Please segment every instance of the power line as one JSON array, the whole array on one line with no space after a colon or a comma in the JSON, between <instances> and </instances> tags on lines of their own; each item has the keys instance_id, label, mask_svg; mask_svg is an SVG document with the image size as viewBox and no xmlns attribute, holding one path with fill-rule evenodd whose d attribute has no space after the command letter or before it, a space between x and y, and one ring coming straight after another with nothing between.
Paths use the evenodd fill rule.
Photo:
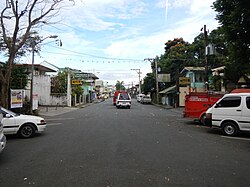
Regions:
<instances>
[{"instance_id":1,"label":"power line","mask_svg":"<svg viewBox=\"0 0 250 187\"><path fill-rule=\"evenodd\" d=\"M87 56L95 58L97 58L109 60L113 60L126 61L142 61L144 60L135 59L131 59L115 58L107 57L94 55L86 53L79 52L66 49L62 48L61 48L54 46L48 45L51 47L62 50L73 53L80 55Z\"/></svg>"}]
</instances>

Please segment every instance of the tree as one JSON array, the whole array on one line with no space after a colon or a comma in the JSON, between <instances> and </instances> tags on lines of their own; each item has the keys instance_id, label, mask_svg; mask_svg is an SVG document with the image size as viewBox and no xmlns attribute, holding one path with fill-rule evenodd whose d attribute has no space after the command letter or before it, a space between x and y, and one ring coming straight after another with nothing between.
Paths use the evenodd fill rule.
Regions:
<instances>
[{"instance_id":1,"label":"tree","mask_svg":"<svg viewBox=\"0 0 250 187\"><path fill-rule=\"evenodd\" d=\"M116 90L125 90L125 86L124 88L123 84L125 82L121 81L121 82L117 80L117 82L115 86L116 88Z\"/></svg>"},{"instance_id":2,"label":"tree","mask_svg":"<svg viewBox=\"0 0 250 187\"><path fill-rule=\"evenodd\" d=\"M59 72L57 75L57 76L52 77L51 80L51 93L54 94L66 94L67 92L67 82L68 72L66 71L62 71L64 72Z\"/></svg>"},{"instance_id":3,"label":"tree","mask_svg":"<svg viewBox=\"0 0 250 187\"><path fill-rule=\"evenodd\" d=\"M250 15L249 2L248 0L217 0L213 3L213 7L217 13L216 18L221 25L220 30L223 32L228 49L228 55L230 62L226 67L226 77L234 83L237 84L240 77L245 75L250 72L250 29L249 31L250 25L250 18L249 20ZM232 77L231 79L231 75L235 75Z\"/></svg>"},{"instance_id":4,"label":"tree","mask_svg":"<svg viewBox=\"0 0 250 187\"><path fill-rule=\"evenodd\" d=\"M195 60L192 53L189 52L190 47L189 43L184 41L183 38L176 38L173 40L167 40L169 41L165 43L165 51L164 55L161 56L158 61L158 65L161 69L161 73L170 73L171 79L172 82L175 83L179 73L185 66L189 66L194 64ZM153 71L154 73L154 68ZM166 85L169 86L171 85Z\"/></svg>"},{"instance_id":5,"label":"tree","mask_svg":"<svg viewBox=\"0 0 250 187\"><path fill-rule=\"evenodd\" d=\"M1 52L5 54L7 58L6 65L0 68L0 80L1 88L0 92L1 96L0 105L8 108L9 102L9 88L12 72L16 59L20 54L27 45L27 41L36 33L35 29L43 24L48 23L54 17L58 14L60 9L59 5L63 3L63 0L28 0L19 4L17 0L8 0L5 7L1 10L0 19L1 24L0 37L0 48ZM34 42L34 39L29 41Z\"/></svg>"},{"instance_id":6,"label":"tree","mask_svg":"<svg viewBox=\"0 0 250 187\"><path fill-rule=\"evenodd\" d=\"M10 85L11 89L25 89L25 86L26 88L28 82L28 78L27 69L23 66L14 66L13 68L11 80Z\"/></svg>"},{"instance_id":7,"label":"tree","mask_svg":"<svg viewBox=\"0 0 250 187\"><path fill-rule=\"evenodd\" d=\"M156 88L155 90L156 81L155 83L155 77L153 73L147 73L145 78L143 80L142 88L142 92L146 94L146 95L151 92L155 92Z\"/></svg>"}]
</instances>

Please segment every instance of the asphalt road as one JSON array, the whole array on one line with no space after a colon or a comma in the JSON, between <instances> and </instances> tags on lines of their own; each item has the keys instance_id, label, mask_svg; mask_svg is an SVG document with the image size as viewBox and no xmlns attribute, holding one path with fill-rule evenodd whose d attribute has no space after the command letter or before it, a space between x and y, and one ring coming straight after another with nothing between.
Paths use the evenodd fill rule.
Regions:
<instances>
[{"instance_id":1,"label":"asphalt road","mask_svg":"<svg viewBox=\"0 0 250 187\"><path fill-rule=\"evenodd\" d=\"M103 187L146 187L151 186L155 187L170 186L250 186L250 137L248 133L236 138L223 137L220 131L199 126L191 121L182 118L181 113L177 110L167 110L151 105L143 105L133 101L131 109L117 109L112 104L110 99L87 107L56 116L46 118L48 124L45 132L30 139L21 139L15 136L8 136L6 149L0 156L0 187L11 186L35 186L48 187L52 186L65 187L70 186Z\"/></svg>"}]
</instances>

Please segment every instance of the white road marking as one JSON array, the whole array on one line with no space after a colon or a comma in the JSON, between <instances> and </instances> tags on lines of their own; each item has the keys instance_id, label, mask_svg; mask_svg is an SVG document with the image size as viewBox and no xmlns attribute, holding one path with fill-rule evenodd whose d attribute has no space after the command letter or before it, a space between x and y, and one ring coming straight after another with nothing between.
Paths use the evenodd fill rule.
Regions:
<instances>
[{"instance_id":1,"label":"white road marking","mask_svg":"<svg viewBox=\"0 0 250 187\"><path fill-rule=\"evenodd\" d=\"M52 126L61 125L63 123L51 123L47 124L47 126Z\"/></svg>"},{"instance_id":2,"label":"white road marking","mask_svg":"<svg viewBox=\"0 0 250 187\"><path fill-rule=\"evenodd\" d=\"M234 139L239 140L243 140L250 141L250 139L246 138L234 137L224 136L220 136L223 138Z\"/></svg>"},{"instance_id":3,"label":"white road marking","mask_svg":"<svg viewBox=\"0 0 250 187\"><path fill-rule=\"evenodd\" d=\"M73 118L57 118L53 119L46 119L44 120L49 121L62 120L66 120L75 119Z\"/></svg>"},{"instance_id":4,"label":"white road marking","mask_svg":"<svg viewBox=\"0 0 250 187\"><path fill-rule=\"evenodd\" d=\"M149 113L153 116L155 116L155 114L151 112Z\"/></svg>"}]
</instances>

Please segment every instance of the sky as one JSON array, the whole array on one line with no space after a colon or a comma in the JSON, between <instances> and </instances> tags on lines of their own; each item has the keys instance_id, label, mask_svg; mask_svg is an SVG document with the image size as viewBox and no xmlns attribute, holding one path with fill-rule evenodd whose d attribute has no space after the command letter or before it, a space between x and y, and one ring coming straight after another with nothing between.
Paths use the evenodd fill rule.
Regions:
<instances>
[{"instance_id":1,"label":"sky","mask_svg":"<svg viewBox=\"0 0 250 187\"><path fill-rule=\"evenodd\" d=\"M75 0L74 5L71 1L67 1L67 6L61 9L58 16L47 22L49 23L38 28L38 32L45 37L51 35L57 35L62 43L61 48L54 39L48 39L43 42L41 49L40 56L35 55L35 64L46 61L60 68L68 67L74 69L78 69L84 72L94 73L95 75L109 84L115 84L117 80L125 82L125 85L138 84L139 80L138 70L141 74L141 80L148 73L152 72L150 62L143 59L148 58L154 58L164 53L164 46L166 41L181 37L186 41L192 43L195 37L200 34L201 28L205 25L209 31L218 28L218 23L215 19L216 13L211 7L214 0L110 0ZM22 60L23 63L31 63L31 55L27 54Z\"/></svg>"}]
</instances>

